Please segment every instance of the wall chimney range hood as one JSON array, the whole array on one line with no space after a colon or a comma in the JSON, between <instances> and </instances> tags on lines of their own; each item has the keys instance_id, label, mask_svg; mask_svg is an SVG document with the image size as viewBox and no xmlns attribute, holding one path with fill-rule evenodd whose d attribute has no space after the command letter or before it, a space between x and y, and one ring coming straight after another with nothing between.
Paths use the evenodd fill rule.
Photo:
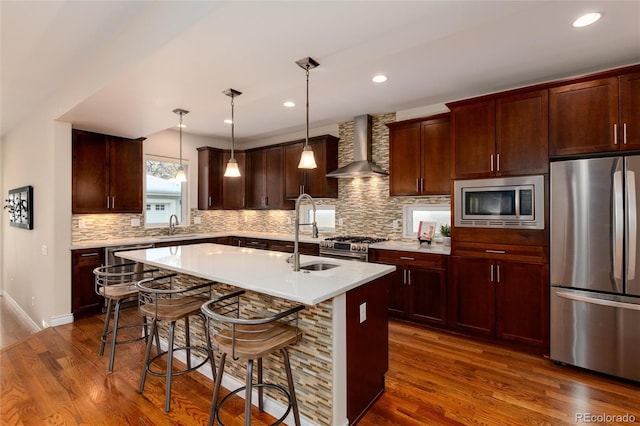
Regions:
<instances>
[{"instance_id":1,"label":"wall chimney range hood","mask_svg":"<svg viewBox=\"0 0 640 426\"><path fill-rule=\"evenodd\" d=\"M339 178L371 177L372 176L386 176L388 173L371 161L372 141L372 117L366 114L354 117L354 161L327 174L326 177Z\"/></svg>"}]
</instances>

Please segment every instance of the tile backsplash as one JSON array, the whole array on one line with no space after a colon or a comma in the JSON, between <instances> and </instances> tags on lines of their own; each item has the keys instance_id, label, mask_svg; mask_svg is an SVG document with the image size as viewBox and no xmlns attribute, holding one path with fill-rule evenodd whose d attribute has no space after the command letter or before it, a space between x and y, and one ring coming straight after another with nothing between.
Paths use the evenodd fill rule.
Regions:
<instances>
[{"instance_id":1,"label":"tile backsplash","mask_svg":"<svg viewBox=\"0 0 640 426\"><path fill-rule=\"evenodd\" d=\"M382 237L392 240L402 240L402 228L393 229L393 220L402 220L403 204L450 204L450 196L404 197L389 197L389 177L376 177L345 179L339 179L339 199L316 199L317 205L334 205L336 209L336 220L342 219L342 225L336 224L336 235L350 234ZM290 210L249 210L231 211L223 210L205 211L191 209L191 226L178 228L176 233L222 232L230 230L236 230L281 233L293 233L294 212ZM100 214L98 215L74 215L72 219L72 242L117 238L124 238L161 235L167 233L167 228L144 228L144 214ZM383 115L373 116L373 131L372 160L385 170L389 170L389 135L386 123L395 121L395 112ZM353 139L354 123L352 121L339 124L339 165L343 166L353 160ZM135 227L131 225L133 219L138 219L142 225ZM196 225L192 222L196 216L201 219L201 223Z\"/></svg>"}]
</instances>

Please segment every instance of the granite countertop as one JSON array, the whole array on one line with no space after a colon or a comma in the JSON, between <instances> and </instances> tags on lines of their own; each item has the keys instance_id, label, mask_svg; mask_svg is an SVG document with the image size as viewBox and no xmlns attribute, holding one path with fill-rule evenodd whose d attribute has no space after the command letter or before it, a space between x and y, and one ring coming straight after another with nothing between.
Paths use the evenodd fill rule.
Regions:
<instances>
[{"instance_id":1,"label":"granite countertop","mask_svg":"<svg viewBox=\"0 0 640 426\"><path fill-rule=\"evenodd\" d=\"M300 255L301 267L315 263L327 263L339 266L330 269L319 271L293 271L292 265L285 261L291 254L264 250L215 244L196 244L120 252L116 255L126 259L202 278L221 282L245 289L310 305L315 305L390 273L397 269L392 265L358 262L313 256Z\"/></svg>"}]
</instances>

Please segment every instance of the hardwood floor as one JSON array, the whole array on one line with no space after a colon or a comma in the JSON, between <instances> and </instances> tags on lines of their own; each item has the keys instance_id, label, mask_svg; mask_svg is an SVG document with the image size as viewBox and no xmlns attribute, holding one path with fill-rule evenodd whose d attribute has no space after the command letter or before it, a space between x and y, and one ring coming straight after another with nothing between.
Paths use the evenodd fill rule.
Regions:
<instances>
[{"instance_id":1,"label":"hardwood floor","mask_svg":"<svg viewBox=\"0 0 640 426\"><path fill-rule=\"evenodd\" d=\"M0 350L20 341L29 335L37 331L20 319L4 296L0 296Z\"/></svg>"},{"instance_id":2,"label":"hardwood floor","mask_svg":"<svg viewBox=\"0 0 640 426\"><path fill-rule=\"evenodd\" d=\"M460 337L392 321L390 325L390 366L386 391L358 424L364 426L397 425L566 425L579 423L575 417L581 413L635 416L635 421L640 423L640 385L606 377L569 367L558 366L543 357L522 353ZM189 374L175 379L171 413L163 412L164 380L149 377L144 394L140 395L137 390L143 351L143 342L118 346L114 374L107 373L108 357L98 358L98 337L101 330L102 316L82 318L72 324L46 329L0 351L0 425L184 425L207 424L212 389L210 381L199 374ZM225 424L241 424L242 400L237 398L224 410ZM274 419L255 410L254 425L268 425Z\"/></svg>"}]
</instances>

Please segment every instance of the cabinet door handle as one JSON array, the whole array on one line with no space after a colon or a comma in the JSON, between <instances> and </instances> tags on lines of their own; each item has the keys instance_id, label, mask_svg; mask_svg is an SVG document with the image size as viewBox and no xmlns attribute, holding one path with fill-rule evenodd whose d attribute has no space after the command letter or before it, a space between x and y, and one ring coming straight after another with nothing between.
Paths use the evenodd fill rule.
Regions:
<instances>
[{"instance_id":1,"label":"cabinet door handle","mask_svg":"<svg viewBox=\"0 0 640 426\"><path fill-rule=\"evenodd\" d=\"M420 178L416 178L416 192L420 192Z\"/></svg>"},{"instance_id":2,"label":"cabinet door handle","mask_svg":"<svg viewBox=\"0 0 640 426\"><path fill-rule=\"evenodd\" d=\"M500 283L500 268L498 264L496 267L496 282L499 283Z\"/></svg>"},{"instance_id":3,"label":"cabinet door handle","mask_svg":"<svg viewBox=\"0 0 640 426\"><path fill-rule=\"evenodd\" d=\"M85 253L81 254L81 257L92 257L97 256L100 254L95 252L93 253Z\"/></svg>"},{"instance_id":4,"label":"cabinet door handle","mask_svg":"<svg viewBox=\"0 0 640 426\"><path fill-rule=\"evenodd\" d=\"M496 250L486 249L485 252L487 253L500 254L504 254L507 252L503 250Z\"/></svg>"},{"instance_id":5,"label":"cabinet door handle","mask_svg":"<svg viewBox=\"0 0 640 426\"><path fill-rule=\"evenodd\" d=\"M494 170L494 157L492 153L490 156L490 171L493 172Z\"/></svg>"},{"instance_id":6,"label":"cabinet door handle","mask_svg":"<svg viewBox=\"0 0 640 426\"><path fill-rule=\"evenodd\" d=\"M109 209L110 207L110 198L108 195L106 198L106 208Z\"/></svg>"},{"instance_id":7,"label":"cabinet door handle","mask_svg":"<svg viewBox=\"0 0 640 426\"><path fill-rule=\"evenodd\" d=\"M405 269L403 269L403 284L406 284L407 280L406 278L406 274L407 270Z\"/></svg>"},{"instance_id":8,"label":"cabinet door handle","mask_svg":"<svg viewBox=\"0 0 640 426\"><path fill-rule=\"evenodd\" d=\"M209 196L208 199L208 206L211 206L211 196Z\"/></svg>"},{"instance_id":9,"label":"cabinet door handle","mask_svg":"<svg viewBox=\"0 0 640 426\"><path fill-rule=\"evenodd\" d=\"M617 124L614 124L613 131L614 145L617 145L618 140L617 139Z\"/></svg>"},{"instance_id":10,"label":"cabinet door handle","mask_svg":"<svg viewBox=\"0 0 640 426\"><path fill-rule=\"evenodd\" d=\"M412 261L416 259L412 257L407 257L401 256L400 259L403 260L408 260Z\"/></svg>"},{"instance_id":11,"label":"cabinet door handle","mask_svg":"<svg viewBox=\"0 0 640 426\"><path fill-rule=\"evenodd\" d=\"M494 267L492 264L490 267L490 282L494 282Z\"/></svg>"},{"instance_id":12,"label":"cabinet door handle","mask_svg":"<svg viewBox=\"0 0 640 426\"><path fill-rule=\"evenodd\" d=\"M626 146L627 142L627 123L623 123L623 142Z\"/></svg>"},{"instance_id":13,"label":"cabinet door handle","mask_svg":"<svg viewBox=\"0 0 640 426\"><path fill-rule=\"evenodd\" d=\"M408 285L411 285L411 270L407 270L408 280Z\"/></svg>"},{"instance_id":14,"label":"cabinet door handle","mask_svg":"<svg viewBox=\"0 0 640 426\"><path fill-rule=\"evenodd\" d=\"M111 204L111 208L114 209L115 207L115 196L113 196L111 198L112 200Z\"/></svg>"},{"instance_id":15,"label":"cabinet door handle","mask_svg":"<svg viewBox=\"0 0 640 426\"><path fill-rule=\"evenodd\" d=\"M496 154L496 171L500 171L500 154L498 154L500 153Z\"/></svg>"}]
</instances>

